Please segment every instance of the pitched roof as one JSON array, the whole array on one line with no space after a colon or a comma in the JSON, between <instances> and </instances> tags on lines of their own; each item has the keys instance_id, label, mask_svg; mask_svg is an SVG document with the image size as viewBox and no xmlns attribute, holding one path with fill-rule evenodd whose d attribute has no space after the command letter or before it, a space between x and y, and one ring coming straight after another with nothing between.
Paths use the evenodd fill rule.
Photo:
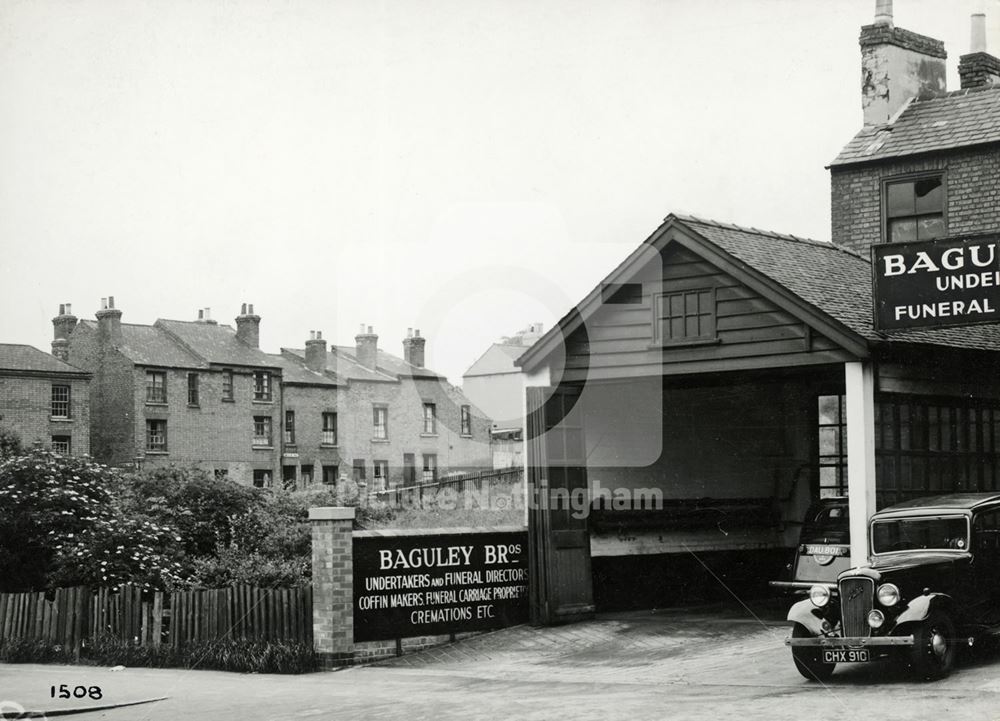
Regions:
<instances>
[{"instance_id":1,"label":"pitched roof","mask_svg":"<svg viewBox=\"0 0 1000 721\"><path fill-rule=\"evenodd\" d=\"M235 329L228 325L220 325L215 323L158 319L153 326L166 331L177 339L195 354L210 363L217 364L249 366L274 366L274 357L248 345L237 338Z\"/></svg>"},{"instance_id":2,"label":"pitched roof","mask_svg":"<svg viewBox=\"0 0 1000 721\"><path fill-rule=\"evenodd\" d=\"M494 343L466 370L462 377L471 377L509 373L519 373L520 369L515 365L514 361L527 351L529 346Z\"/></svg>"},{"instance_id":3,"label":"pitched roof","mask_svg":"<svg viewBox=\"0 0 1000 721\"><path fill-rule=\"evenodd\" d=\"M134 363L142 365L187 368L205 368L206 363L182 346L163 329L149 325L121 323L122 342L117 349ZM97 321L83 319L80 324L96 332L98 327Z\"/></svg>"},{"instance_id":4,"label":"pitched roof","mask_svg":"<svg viewBox=\"0 0 1000 721\"><path fill-rule=\"evenodd\" d=\"M923 96L910 102L892 123L863 128L840 152L830 167L982 144L1000 142L1000 86L986 86L939 94Z\"/></svg>"},{"instance_id":5,"label":"pitched roof","mask_svg":"<svg viewBox=\"0 0 1000 721\"><path fill-rule=\"evenodd\" d=\"M746 271L761 276L791 293L798 303L814 310L863 344L883 344L906 343L970 349L1000 351L1000 324L973 325L964 327L894 331L890 334L876 332L873 326L871 265L869 260L853 251L829 243L687 216L670 215L653 235L641 245L659 247L666 243L665 232L678 223L706 242L708 249L714 249ZM556 334L561 338L580 315L576 311L586 312L585 306L592 297L599 297L600 287L620 273L630 273L630 260L643 257L638 251L631 255L516 363L521 366L545 353L546 341Z\"/></svg>"},{"instance_id":6,"label":"pitched roof","mask_svg":"<svg viewBox=\"0 0 1000 721\"><path fill-rule=\"evenodd\" d=\"M318 373L306 367L304 357L300 359L283 355L268 354L272 365L282 368L282 382L287 383L305 385L335 387L339 385L336 379L331 372L323 373Z\"/></svg>"},{"instance_id":7,"label":"pitched roof","mask_svg":"<svg viewBox=\"0 0 1000 721\"><path fill-rule=\"evenodd\" d=\"M354 354L355 348L347 346L331 346L328 352L327 359L327 372L332 373L338 381L350 381L359 380L381 382L392 382L396 380L394 376L375 370L369 369L358 363ZM282 353L300 358L304 364L305 358L305 350L296 348L282 348Z\"/></svg>"},{"instance_id":8,"label":"pitched roof","mask_svg":"<svg viewBox=\"0 0 1000 721\"><path fill-rule=\"evenodd\" d=\"M0 343L0 370L37 372L68 374L88 375L90 374L32 346L21 344L12 344Z\"/></svg>"}]
</instances>

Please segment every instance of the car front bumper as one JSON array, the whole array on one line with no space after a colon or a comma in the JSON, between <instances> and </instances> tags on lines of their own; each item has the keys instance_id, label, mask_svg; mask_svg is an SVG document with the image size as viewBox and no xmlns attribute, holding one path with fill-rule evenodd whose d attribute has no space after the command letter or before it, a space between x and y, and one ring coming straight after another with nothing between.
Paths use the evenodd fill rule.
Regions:
<instances>
[{"instance_id":1,"label":"car front bumper","mask_svg":"<svg viewBox=\"0 0 1000 721\"><path fill-rule=\"evenodd\" d=\"M842 637L828 636L797 638L785 638L785 645L790 646L822 647L827 648L851 648L885 646L914 646L914 636L855 637Z\"/></svg>"}]
</instances>

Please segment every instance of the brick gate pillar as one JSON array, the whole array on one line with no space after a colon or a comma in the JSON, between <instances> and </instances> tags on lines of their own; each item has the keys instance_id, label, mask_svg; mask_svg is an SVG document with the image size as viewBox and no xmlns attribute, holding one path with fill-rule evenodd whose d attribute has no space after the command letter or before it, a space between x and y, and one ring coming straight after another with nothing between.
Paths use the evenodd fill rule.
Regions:
<instances>
[{"instance_id":1,"label":"brick gate pillar","mask_svg":"<svg viewBox=\"0 0 1000 721\"><path fill-rule=\"evenodd\" d=\"M353 521L356 513L354 507L316 507L309 510L312 533L313 636L313 644L323 666L330 667L352 662L354 653L353 636Z\"/></svg>"}]
</instances>

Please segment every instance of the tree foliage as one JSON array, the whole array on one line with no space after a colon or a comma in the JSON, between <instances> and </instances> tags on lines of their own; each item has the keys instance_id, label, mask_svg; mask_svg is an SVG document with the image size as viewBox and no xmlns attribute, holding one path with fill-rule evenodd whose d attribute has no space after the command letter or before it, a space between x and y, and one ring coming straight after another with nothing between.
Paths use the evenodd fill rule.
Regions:
<instances>
[{"instance_id":1,"label":"tree foliage","mask_svg":"<svg viewBox=\"0 0 1000 721\"><path fill-rule=\"evenodd\" d=\"M122 479L114 470L85 458L63 456L41 448L0 460L0 590L15 591L63 585L110 585L127 581L160 586L176 580L178 566L170 560L170 548L178 537L173 529L130 518L119 501Z\"/></svg>"}]
</instances>

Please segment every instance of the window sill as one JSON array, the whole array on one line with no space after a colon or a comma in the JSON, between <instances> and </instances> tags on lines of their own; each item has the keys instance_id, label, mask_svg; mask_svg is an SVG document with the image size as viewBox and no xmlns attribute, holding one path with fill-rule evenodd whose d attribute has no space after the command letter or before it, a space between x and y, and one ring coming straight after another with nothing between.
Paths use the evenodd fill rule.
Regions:
<instances>
[{"instance_id":1,"label":"window sill","mask_svg":"<svg viewBox=\"0 0 1000 721\"><path fill-rule=\"evenodd\" d=\"M148 399L145 403L146 406L167 407L168 403L165 401L148 401Z\"/></svg>"},{"instance_id":2,"label":"window sill","mask_svg":"<svg viewBox=\"0 0 1000 721\"><path fill-rule=\"evenodd\" d=\"M50 422L57 423L70 423L74 422L74 419L69 417L62 417L50 416Z\"/></svg>"},{"instance_id":3,"label":"window sill","mask_svg":"<svg viewBox=\"0 0 1000 721\"><path fill-rule=\"evenodd\" d=\"M470 434L460 434L460 437L466 439L472 439L474 435Z\"/></svg>"},{"instance_id":4,"label":"window sill","mask_svg":"<svg viewBox=\"0 0 1000 721\"><path fill-rule=\"evenodd\" d=\"M196 409L200 410L200 404L194 404L188 403L187 406L188 409Z\"/></svg>"},{"instance_id":5,"label":"window sill","mask_svg":"<svg viewBox=\"0 0 1000 721\"><path fill-rule=\"evenodd\" d=\"M708 338L704 339L694 339L654 343L648 347L652 349L659 349L678 348L700 346L717 345L721 343L721 339L717 338Z\"/></svg>"},{"instance_id":6,"label":"window sill","mask_svg":"<svg viewBox=\"0 0 1000 721\"><path fill-rule=\"evenodd\" d=\"M252 444L252 450L274 450L274 445L268 445Z\"/></svg>"},{"instance_id":7,"label":"window sill","mask_svg":"<svg viewBox=\"0 0 1000 721\"><path fill-rule=\"evenodd\" d=\"M435 438L439 437L439 433L421 433L420 436L422 438Z\"/></svg>"},{"instance_id":8,"label":"window sill","mask_svg":"<svg viewBox=\"0 0 1000 721\"><path fill-rule=\"evenodd\" d=\"M274 401L270 399L255 399L251 402L256 405L273 405Z\"/></svg>"},{"instance_id":9,"label":"window sill","mask_svg":"<svg viewBox=\"0 0 1000 721\"><path fill-rule=\"evenodd\" d=\"M228 398L224 397L220 399L220 401L226 403L234 403L236 399L232 398Z\"/></svg>"},{"instance_id":10,"label":"window sill","mask_svg":"<svg viewBox=\"0 0 1000 721\"><path fill-rule=\"evenodd\" d=\"M163 456L168 455L170 451L163 450L146 449L145 454L148 456L152 455Z\"/></svg>"},{"instance_id":11,"label":"window sill","mask_svg":"<svg viewBox=\"0 0 1000 721\"><path fill-rule=\"evenodd\" d=\"M339 446L336 444L321 443L319 448L330 449L337 449Z\"/></svg>"},{"instance_id":12,"label":"window sill","mask_svg":"<svg viewBox=\"0 0 1000 721\"><path fill-rule=\"evenodd\" d=\"M390 442L388 438L372 438L371 441L373 443L382 443L387 444Z\"/></svg>"}]
</instances>

